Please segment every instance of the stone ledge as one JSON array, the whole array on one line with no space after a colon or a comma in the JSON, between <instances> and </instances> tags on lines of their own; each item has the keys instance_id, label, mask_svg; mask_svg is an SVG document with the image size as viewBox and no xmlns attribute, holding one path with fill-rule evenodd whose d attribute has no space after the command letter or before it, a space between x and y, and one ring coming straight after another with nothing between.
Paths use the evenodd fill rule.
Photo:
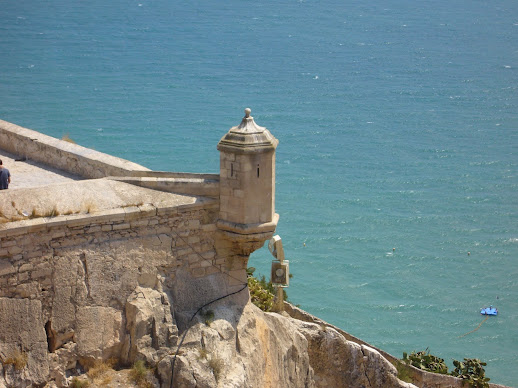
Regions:
<instances>
[{"instance_id":1,"label":"stone ledge","mask_svg":"<svg viewBox=\"0 0 518 388\"><path fill-rule=\"evenodd\" d=\"M52 233L54 229L65 226L70 228L81 227L87 227L93 224L107 224L117 222L126 222L144 218L152 218L158 215L168 215L175 214L180 210L185 211L202 209L207 206L211 208L217 205L215 200L197 202L190 204L185 204L155 208L154 206L147 204L140 206L125 207L105 210L93 213L66 215L62 215L54 217L45 217L16 221L0 224L0 238L11 237L27 234L39 231L47 230Z\"/></svg>"},{"instance_id":2,"label":"stone ledge","mask_svg":"<svg viewBox=\"0 0 518 388\"><path fill-rule=\"evenodd\" d=\"M241 235L248 235L268 233L273 233L275 230L278 223L279 218L279 214L275 213L271 222L264 223L244 224L237 223L220 219L217 222L217 227L222 230Z\"/></svg>"},{"instance_id":3,"label":"stone ledge","mask_svg":"<svg viewBox=\"0 0 518 388\"><path fill-rule=\"evenodd\" d=\"M162 172L159 176L135 176L133 172L130 177L109 177L107 178L142 187L173 193L212 197L215 198L219 197L219 175L209 175L181 173L178 174Z\"/></svg>"}]
</instances>

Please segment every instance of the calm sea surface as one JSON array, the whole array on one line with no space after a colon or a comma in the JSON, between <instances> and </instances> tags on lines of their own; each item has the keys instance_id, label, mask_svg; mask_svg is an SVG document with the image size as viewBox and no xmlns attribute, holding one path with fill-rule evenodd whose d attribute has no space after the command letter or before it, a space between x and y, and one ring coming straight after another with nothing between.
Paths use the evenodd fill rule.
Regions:
<instances>
[{"instance_id":1,"label":"calm sea surface","mask_svg":"<svg viewBox=\"0 0 518 388\"><path fill-rule=\"evenodd\" d=\"M487 362L486 372L492 381L518 387L518 4L517 0L356 1L175 1L157 0L67 1L1 0L0 9L0 118L60 138L66 133L79 144L140 163L155 170L202 172L218 172L219 156L215 146L222 135L241 120L244 108L250 106L257 123L270 129L280 141L277 154L277 211L282 215L278 227L294 277L287 292L292 302L353 334L401 358L403 352L427 349L451 363L451 359L479 358ZM268 275L271 257L265 248L253 254L249 264ZM478 309L491 304L499 308L499 317L492 317L476 331L461 338L483 321Z\"/></svg>"}]
</instances>

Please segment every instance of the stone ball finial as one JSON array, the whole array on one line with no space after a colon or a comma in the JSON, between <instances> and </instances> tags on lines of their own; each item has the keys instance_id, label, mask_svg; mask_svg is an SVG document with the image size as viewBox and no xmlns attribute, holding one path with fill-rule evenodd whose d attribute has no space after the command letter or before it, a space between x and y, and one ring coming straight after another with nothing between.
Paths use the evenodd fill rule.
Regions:
<instances>
[{"instance_id":1,"label":"stone ball finial","mask_svg":"<svg viewBox=\"0 0 518 388\"><path fill-rule=\"evenodd\" d=\"M251 111L251 109L250 108L246 108L245 111L245 117L250 117Z\"/></svg>"}]
</instances>

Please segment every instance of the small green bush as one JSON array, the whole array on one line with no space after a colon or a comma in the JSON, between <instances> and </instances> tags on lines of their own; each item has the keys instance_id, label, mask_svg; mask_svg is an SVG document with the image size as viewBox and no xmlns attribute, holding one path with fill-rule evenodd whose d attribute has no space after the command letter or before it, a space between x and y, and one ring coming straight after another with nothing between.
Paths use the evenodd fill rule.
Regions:
<instances>
[{"instance_id":1,"label":"small green bush","mask_svg":"<svg viewBox=\"0 0 518 388\"><path fill-rule=\"evenodd\" d=\"M206 325L210 327L211 323L214 321L215 315L213 310L202 310L200 313L201 316L205 324Z\"/></svg>"},{"instance_id":2,"label":"small green bush","mask_svg":"<svg viewBox=\"0 0 518 388\"><path fill-rule=\"evenodd\" d=\"M483 388L489 388L489 378L485 377L485 369L482 367L488 365L484 362L482 362L478 359L472 359L464 358L463 362L457 360L453 360L453 362L455 369L451 374L456 377L463 379L469 383L470 387Z\"/></svg>"},{"instance_id":3,"label":"small green bush","mask_svg":"<svg viewBox=\"0 0 518 388\"><path fill-rule=\"evenodd\" d=\"M403 356L403 361L407 364L409 364L419 369L435 373L444 374L448 374L448 369L443 359L430 354L427 348L426 351L412 352L409 357L404 351Z\"/></svg>"},{"instance_id":4,"label":"small green bush","mask_svg":"<svg viewBox=\"0 0 518 388\"><path fill-rule=\"evenodd\" d=\"M255 271L254 267L247 268L248 282L248 286L251 297L251 302L262 310L267 312L272 311L276 290L271 281L267 281L264 275L259 278L254 277L253 274ZM288 296L284 288L283 291L283 299L287 302ZM290 278L293 276L290 274Z\"/></svg>"},{"instance_id":5,"label":"small green bush","mask_svg":"<svg viewBox=\"0 0 518 388\"><path fill-rule=\"evenodd\" d=\"M262 310L266 312L271 311L273 307L274 303L274 294L269 291L262 286L259 280L254 277L248 277L248 286L251 298L251 302Z\"/></svg>"}]
</instances>

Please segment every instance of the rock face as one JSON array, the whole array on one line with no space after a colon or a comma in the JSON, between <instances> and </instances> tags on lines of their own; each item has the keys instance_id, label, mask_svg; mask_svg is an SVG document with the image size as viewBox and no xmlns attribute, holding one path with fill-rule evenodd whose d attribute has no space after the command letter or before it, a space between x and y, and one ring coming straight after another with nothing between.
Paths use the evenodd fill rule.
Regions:
<instances>
[{"instance_id":1,"label":"rock face","mask_svg":"<svg viewBox=\"0 0 518 388\"><path fill-rule=\"evenodd\" d=\"M41 303L25 299L0 298L0 324L2 324L0 353L4 362L0 385L23 387L41 385L50 380L57 387L68 386L72 374L87 360L105 359L114 357L128 364L142 358L150 365L156 365L161 387L195 388L214 387L294 387L413 387L396 379L396 369L374 349L348 341L335 330L274 313L265 313L250 303L243 306L221 303L200 312L195 318L195 322L186 333L181 351L174 362L178 332L172 316L170 302L165 293L155 289L138 286L127 298L124 318L116 309L108 307L83 307L75 313L74 336L57 349L49 353L47 338L43 329ZM4 361L26 355L26 365L19 369L14 362Z\"/></svg>"},{"instance_id":2,"label":"rock face","mask_svg":"<svg viewBox=\"0 0 518 388\"><path fill-rule=\"evenodd\" d=\"M291 319L292 324L308 339L308 351L311 365L314 370L316 387L413 387L413 385L402 382L397 379L397 369L375 349L349 341L341 334L332 328L311 323L307 323Z\"/></svg>"},{"instance_id":3,"label":"rock face","mask_svg":"<svg viewBox=\"0 0 518 388\"><path fill-rule=\"evenodd\" d=\"M166 294L152 289L138 286L130 296L126 304L126 326L128 334L123 355L123 360L127 361L140 359L144 359L148 364L152 365L156 364L163 355L171 352L171 348L177 343L177 328L173 321L170 304Z\"/></svg>"},{"instance_id":4,"label":"rock face","mask_svg":"<svg viewBox=\"0 0 518 388\"><path fill-rule=\"evenodd\" d=\"M181 355L176 358L173 377L171 376L173 356L161 359L158 368L163 388L169 387L172 378L174 387L190 388L199 387L272 387L306 387L310 388L325 387L413 387L413 385L399 381L396 376L396 369L375 350L346 340L341 334L330 328L323 330L320 325L304 322L274 313L264 313L252 304L247 304L242 310L226 307L221 307L214 310L214 321L196 323L189 331L185 339Z\"/></svg>"}]
</instances>

